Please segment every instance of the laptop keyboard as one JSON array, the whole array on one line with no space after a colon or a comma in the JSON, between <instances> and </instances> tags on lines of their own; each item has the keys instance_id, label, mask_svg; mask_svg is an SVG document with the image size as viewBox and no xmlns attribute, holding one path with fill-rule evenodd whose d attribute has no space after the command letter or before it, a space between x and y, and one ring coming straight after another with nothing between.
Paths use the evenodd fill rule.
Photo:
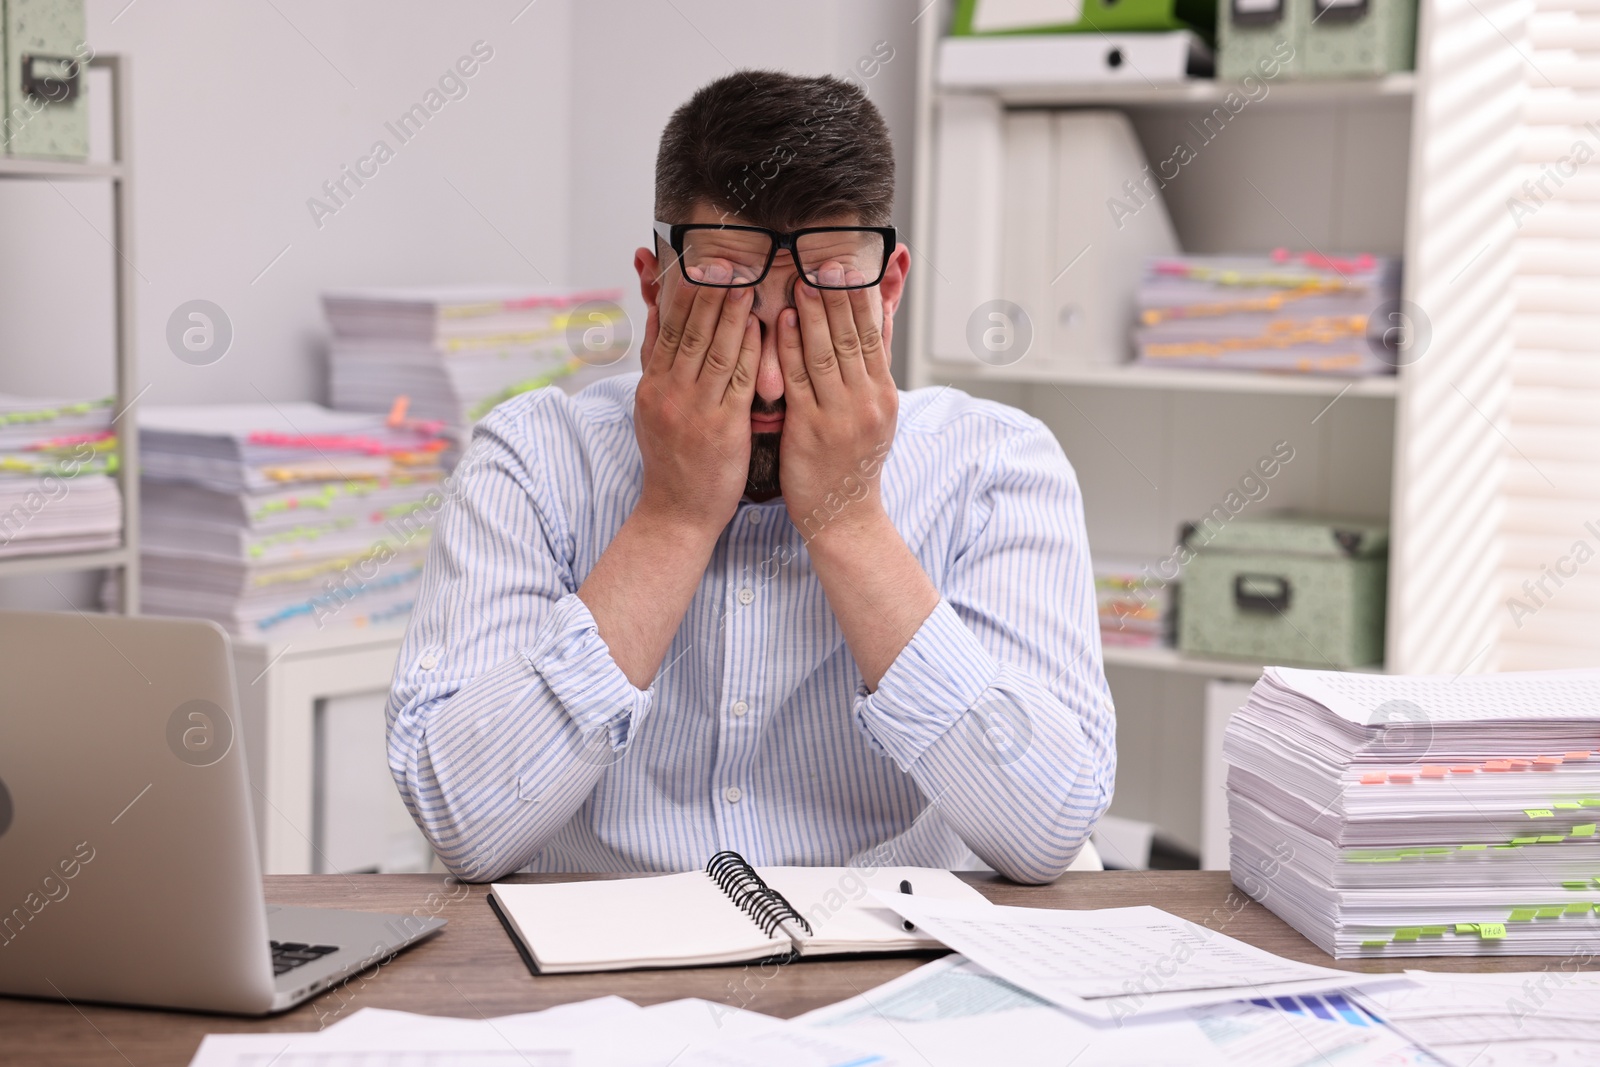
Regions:
<instances>
[{"instance_id":1,"label":"laptop keyboard","mask_svg":"<svg viewBox=\"0 0 1600 1067\"><path fill-rule=\"evenodd\" d=\"M270 944L275 976L280 976L298 967L339 950L338 946L322 945L312 945L294 942L282 942L272 941Z\"/></svg>"}]
</instances>

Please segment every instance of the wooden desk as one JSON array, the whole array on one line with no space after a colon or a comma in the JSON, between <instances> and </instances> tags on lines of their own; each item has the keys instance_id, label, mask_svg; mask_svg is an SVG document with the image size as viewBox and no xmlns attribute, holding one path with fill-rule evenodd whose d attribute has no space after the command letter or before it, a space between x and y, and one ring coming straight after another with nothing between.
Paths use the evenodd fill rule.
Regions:
<instances>
[{"instance_id":1,"label":"wooden desk","mask_svg":"<svg viewBox=\"0 0 1600 1067\"><path fill-rule=\"evenodd\" d=\"M903 958L797 963L782 967L751 965L679 970L531 977L485 902L485 889L429 875L268 876L266 898L276 903L439 915L450 922L440 935L292 1012L262 1020L0 998L0 1065L60 1064L150 1067L187 1064L206 1032L317 1030L367 1006L473 1018L531 1011L614 993L644 1005L693 996L786 1018L852 996L918 967L924 960ZM1365 972L1394 971L1421 965L1434 970L1539 970L1557 961L1551 957L1332 961L1279 919L1232 888L1227 872L1071 872L1049 887L1018 886L989 875L968 876L989 898L1001 904L1080 909L1148 903L1289 958ZM520 881L560 880L560 876L521 876Z\"/></svg>"}]
</instances>

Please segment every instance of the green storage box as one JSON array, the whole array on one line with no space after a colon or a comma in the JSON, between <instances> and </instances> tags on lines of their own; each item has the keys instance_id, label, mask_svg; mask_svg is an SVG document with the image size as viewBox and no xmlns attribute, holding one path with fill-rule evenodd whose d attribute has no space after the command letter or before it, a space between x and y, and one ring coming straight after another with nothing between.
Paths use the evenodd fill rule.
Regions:
<instances>
[{"instance_id":1,"label":"green storage box","mask_svg":"<svg viewBox=\"0 0 1600 1067\"><path fill-rule=\"evenodd\" d=\"M3 28L4 117L0 125L0 135L6 155L82 160L88 157L87 62L90 52L85 42L84 0L0 0L0 24Z\"/></svg>"},{"instance_id":2,"label":"green storage box","mask_svg":"<svg viewBox=\"0 0 1600 1067\"><path fill-rule=\"evenodd\" d=\"M1194 655L1242 658L1267 664L1301 664L1329 669L1380 664L1383 657L1388 535L1386 526L1368 521L1290 514L1206 520L1186 527L1182 538L1186 551L1179 596L1179 650Z\"/></svg>"},{"instance_id":3,"label":"green storage box","mask_svg":"<svg viewBox=\"0 0 1600 1067\"><path fill-rule=\"evenodd\" d=\"M1217 76L1220 81L1239 82L1249 76L1261 82L1304 77L1306 24L1310 19L1309 4L1315 0L1220 0L1217 21Z\"/></svg>"},{"instance_id":4,"label":"green storage box","mask_svg":"<svg viewBox=\"0 0 1600 1067\"><path fill-rule=\"evenodd\" d=\"M1413 69L1417 18L1417 0L1310 0L1310 17L1305 40L1304 73L1307 78L1337 78L1371 77Z\"/></svg>"}]
</instances>

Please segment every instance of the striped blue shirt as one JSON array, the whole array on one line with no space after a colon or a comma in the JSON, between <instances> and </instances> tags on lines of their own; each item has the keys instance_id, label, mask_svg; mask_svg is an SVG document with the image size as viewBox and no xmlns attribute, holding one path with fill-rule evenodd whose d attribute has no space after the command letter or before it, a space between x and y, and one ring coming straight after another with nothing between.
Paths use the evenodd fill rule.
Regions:
<instances>
[{"instance_id":1,"label":"striped blue shirt","mask_svg":"<svg viewBox=\"0 0 1600 1067\"><path fill-rule=\"evenodd\" d=\"M901 393L896 436L881 477L882 503L942 599L869 694L783 500L738 505L649 689L634 688L613 659L577 590L640 499L642 468L632 420L638 374L607 378L572 396L548 387L504 402L478 424L437 518L415 612L400 653L387 710L390 766L406 805L444 863L462 878L481 882L514 871L678 871L698 868L723 848L765 865L918 865L957 869L989 866L1020 882L1050 881L1071 863L1110 800L1115 767L1114 714L1103 670L1088 548L1076 475L1049 429L1028 414L945 387Z\"/></svg>"}]
</instances>

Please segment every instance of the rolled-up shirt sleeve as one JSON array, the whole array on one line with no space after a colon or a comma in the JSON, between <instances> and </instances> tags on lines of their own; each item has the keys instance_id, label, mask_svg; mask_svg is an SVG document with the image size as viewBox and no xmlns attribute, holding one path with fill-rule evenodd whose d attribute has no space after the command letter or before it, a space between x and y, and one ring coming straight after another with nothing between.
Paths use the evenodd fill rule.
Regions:
<instances>
[{"instance_id":1,"label":"rolled-up shirt sleeve","mask_svg":"<svg viewBox=\"0 0 1600 1067\"><path fill-rule=\"evenodd\" d=\"M652 693L633 686L615 662L577 588L571 565L571 538L546 471L526 467L503 436L518 430L491 416L476 426L470 448L442 488L420 594L400 652L386 710L389 764L403 801L443 863L463 880L486 881L525 866L580 807L651 708Z\"/></svg>"},{"instance_id":2,"label":"rolled-up shirt sleeve","mask_svg":"<svg viewBox=\"0 0 1600 1067\"><path fill-rule=\"evenodd\" d=\"M1076 476L1052 434L1039 423L992 452L969 500L971 522L938 584L942 598L871 692L860 685L854 702L858 723L877 746L913 777L930 803L980 858L1013 880L1042 883L1058 876L1076 856L1111 799L1115 769L1115 716L1102 664L1090 558Z\"/></svg>"}]
</instances>

